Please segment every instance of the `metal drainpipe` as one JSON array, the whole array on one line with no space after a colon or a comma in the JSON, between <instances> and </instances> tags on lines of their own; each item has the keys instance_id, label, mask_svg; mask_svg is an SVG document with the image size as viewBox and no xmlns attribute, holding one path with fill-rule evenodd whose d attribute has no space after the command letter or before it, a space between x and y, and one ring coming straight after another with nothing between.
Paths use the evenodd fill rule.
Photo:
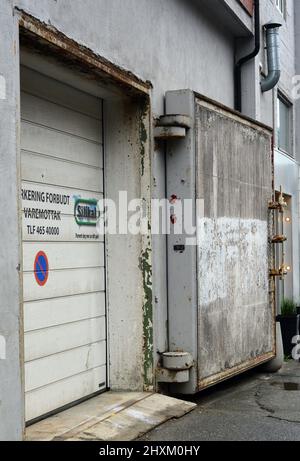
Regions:
<instances>
[{"instance_id":1,"label":"metal drainpipe","mask_svg":"<svg viewBox=\"0 0 300 461\"><path fill-rule=\"evenodd\" d=\"M267 53L268 69L268 73L267 77L262 80L261 85L262 93L273 89L278 82L280 78L281 72L280 67L279 46L280 48L279 39L279 28L283 25L279 23L271 22L264 26L266 30L266 45Z\"/></svg>"},{"instance_id":2,"label":"metal drainpipe","mask_svg":"<svg viewBox=\"0 0 300 461\"><path fill-rule=\"evenodd\" d=\"M241 91L242 93L241 84L241 75L242 67L245 63L249 61L258 55L261 46L260 31L260 4L259 0L254 0L255 16L255 47L253 51L248 55L242 58L236 63L234 72L235 78L235 109L240 112L242 111L242 100Z\"/></svg>"}]
</instances>

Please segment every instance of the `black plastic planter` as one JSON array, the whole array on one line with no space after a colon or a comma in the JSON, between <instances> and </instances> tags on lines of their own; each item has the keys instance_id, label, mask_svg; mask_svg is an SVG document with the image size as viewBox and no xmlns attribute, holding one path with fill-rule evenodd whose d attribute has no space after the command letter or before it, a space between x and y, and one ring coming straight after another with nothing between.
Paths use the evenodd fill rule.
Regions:
<instances>
[{"instance_id":1,"label":"black plastic planter","mask_svg":"<svg viewBox=\"0 0 300 461\"><path fill-rule=\"evenodd\" d=\"M296 314L289 315L277 315L277 321L280 322L282 334L283 346L285 356L292 356L292 351L295 346L292 342L292 339L297 335L299 335L299 327L300 321L297 320L300 319L300 315Z\"/></svg>"}]
</instances>

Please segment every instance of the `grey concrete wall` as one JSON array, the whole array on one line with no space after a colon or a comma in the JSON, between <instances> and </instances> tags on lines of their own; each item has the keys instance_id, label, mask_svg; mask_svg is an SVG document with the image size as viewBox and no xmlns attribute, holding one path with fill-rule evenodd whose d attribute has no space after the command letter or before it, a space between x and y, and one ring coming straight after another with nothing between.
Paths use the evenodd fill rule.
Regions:
<instances>
[{"instance_id":1,"label":"grey concrete wall","mask_svg":"<svg viewBox=\"0 0 300 461\"><path fill-rule=\"evenodd\" d=\"M70 37L92 49L96 52L117 64L152 82L155 89L153 93L153 111L158 114L163 113L163 97L166 90L189 88L205 94L230 106L233 102L233 62L234 56L233 37L224 29L220 23L216 24L212 15L207 12L206 2L189 2L188 6L185 0L115 0L111 1L103 0L14 0L14 4L42 20L53 25Z\"/></svg>"},{"instance_id":2,"label":"grey concrete wall","mask_svg":"<svg viewBox=\"0 0 300 461\"><path fill-rule=\"evenodd\" d=\"M143 374L144 351L143 336L143 279L139 264L142 253L142 241L141 236L128 235L106 235L107 292L108 326L109 366L110 386L112 390L121 390L142 391L144 383ZM141 197L140 158L139 123L140 111L130 100L118 101L109 101L104 102L106 147L105 151L105 169L106 197L119 203L119 191L127 191L129 200Z\"/></svg>"},{"instance_id":3,"label":"grey concrete wall","mask_svg":"<svg viewBox=\"0 0 300 461\"><path fill-rule=\"evenodd\" d=\"M21 438L23 414L19 334L21 328L20 295L19 275L18 266L20 264L19 245L20 240L18 214L18 179L19 172L18 165L19 161L17 153L18 149L19 123L18 45L16 33L17 29L11 6L11 1L5 0L1 2L0 26L1 34L0 61L1 65L0 74L5 80L6 86L6 91L3 89L3 78L1 82L0 117L1 121L0 126L0 178L1 222L0 255L0 271L1 275L0 292L0 341L6 345L6 358L5 360L3 348L0 354L0 440L16 440Z\"/></svg>"}]
</instances>

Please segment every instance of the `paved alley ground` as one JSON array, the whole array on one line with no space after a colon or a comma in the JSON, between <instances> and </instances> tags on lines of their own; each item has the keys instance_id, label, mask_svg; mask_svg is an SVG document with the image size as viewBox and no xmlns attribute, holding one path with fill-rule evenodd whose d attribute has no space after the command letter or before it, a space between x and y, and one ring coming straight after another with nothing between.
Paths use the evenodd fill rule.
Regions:
<instances>
[{"instance_id":1,"label":"paved alley ground","mask_svg":"<svg viewBox=\"0 0 300 461\"><path fill-rule=\"evenodd\" d=\"M275 441L300 441L300 362L291 361L286 363L281 371L275 374L266 374L258 369L226 382L197 395L193 400L199 405L196 409L181 419L170 421L155 429L141 439L145 441Z\"/></svg>"}]
</instances>

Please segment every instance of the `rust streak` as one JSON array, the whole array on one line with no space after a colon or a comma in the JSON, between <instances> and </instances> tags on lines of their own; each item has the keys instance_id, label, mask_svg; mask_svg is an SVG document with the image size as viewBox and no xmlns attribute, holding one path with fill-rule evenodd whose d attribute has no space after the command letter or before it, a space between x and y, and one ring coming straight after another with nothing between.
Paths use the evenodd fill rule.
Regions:
<instances>
[{"instance_id":1,"label":"rust streak","mask_svg":"<svg viewBox=\"0 0 300 461\"><path fill-rule=\"evenodd\" d=\"M201 379L198 382L198 389L201 390L207 388L227 379L235 376L241 373L255 367L268 361L275 357L276 353L275 349L272 351L267 353L236 366L230 369L221 372L207 378Z\"/></svg>"},{"instance_id":2,"label":"rust streak","mask_svg":"<svg viewBox=\"0 0 300 461\"><path fill-rule=\"evenodd\" d=\"M172 224L175 225L177 223L177 219L176 215L172 214L170 218Z\"/></svg>"},{"instance_id":3,"label":"rust streak","mask_svg":"<svg viewBox=\"0 0 300 461\"><path fill-rule=\"evenodd\" d=\"M178 199L178 198L176 194L173 194L169 200L170 204L175 204Z\"/></svg>"},{"instance_id":4,"label":"rust streak","mask_svg":"<svg viewBox=\"0 0 300 461\"><path fill-rule=\"evenodd\" d=\"M20 14L19 24L21 29L21 33L41 39L51 47L54 47L59 50L60 54L66 54L69 60L71 55L75 60L83 63L88 67L92 68L104 76L108 77L113 82L122 85L138 93L149 95L152 86L150 82L146 82L140 79L132 73L117 66L101 56L97 55L93 51L86 47L77 43L52 26L47 25L23 11L16 8Z\"/></svg>"}]
</instances>

